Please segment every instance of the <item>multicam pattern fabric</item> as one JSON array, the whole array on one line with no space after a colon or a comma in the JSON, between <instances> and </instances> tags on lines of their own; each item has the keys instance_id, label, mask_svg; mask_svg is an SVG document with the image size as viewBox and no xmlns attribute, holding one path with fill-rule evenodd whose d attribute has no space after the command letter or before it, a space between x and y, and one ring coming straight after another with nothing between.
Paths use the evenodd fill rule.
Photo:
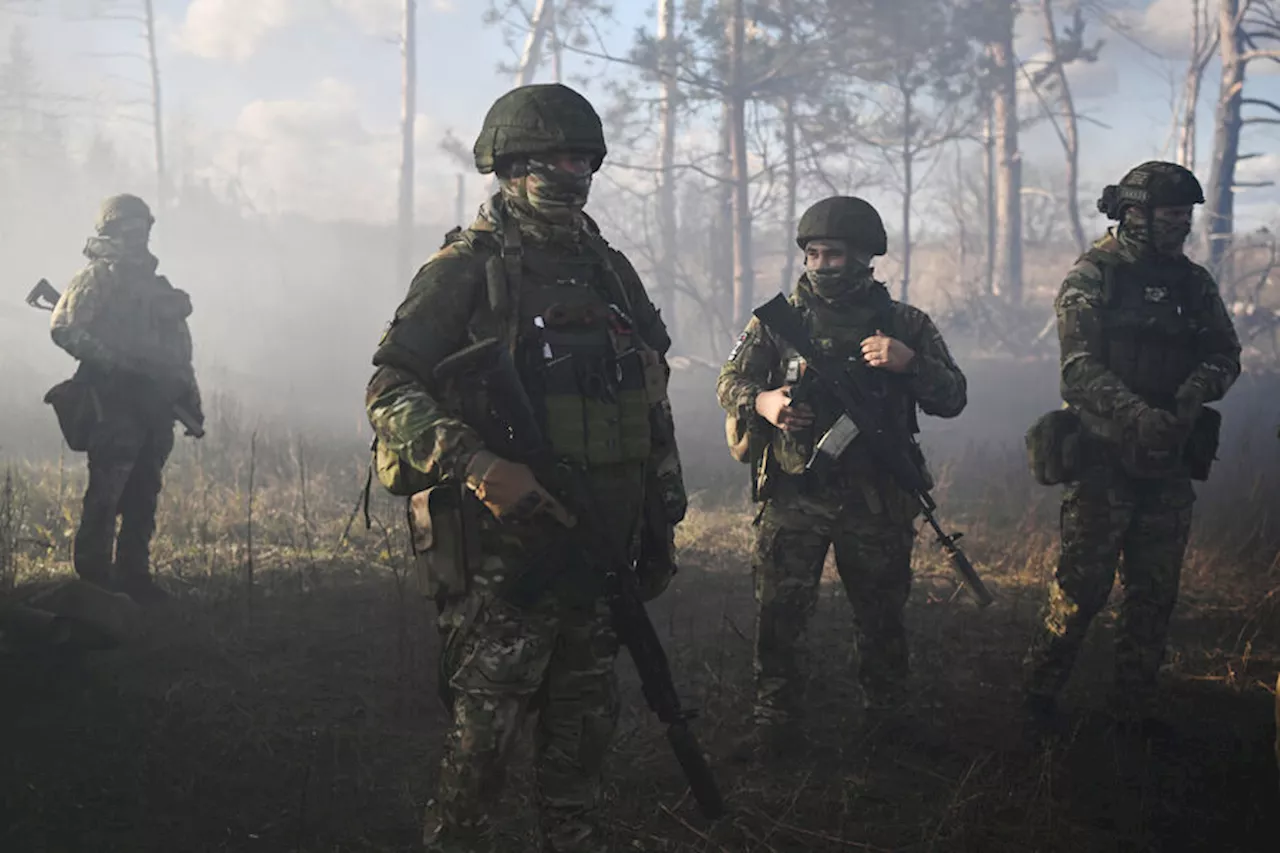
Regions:
<instances>
[{"instance_id":1,"label":"multicam pattern fabric","mask_svg":"<svg viewBox=\"0 0 1280 853\"><path fill-rule=\"evenodd\" d=\"M618 648L607 605L598 598L589 608L571 606L554 595L542 598L530 609L519 610L496 596L482 595L456 599L439 616L443 649L441 675L451 695L452 725L447 738L437 794L426 808L425 843L430 853L477 853L497 850L492 813L498 798L508 756L530 713L535 714L535 768L540 830L548 849L564 853L603 853L607 848L593 814L600 795L599 774L620 713L614 665Z\"/></svg>"},{"instance_id":2,"label":"multicam pattern fabric","mask_svg":"<svg viewBox=\"0 0 1280 853\"><path fill-rule=\"evenodd\" d=\"M192 313L189 295L171 286L164 277L156 275L157 259L144 251L130 253L109 237L91 237L84 251L91 263L74 278L57 304L51 320L51 334L55 342L77 359L108 372L118 370L154 379L177 392L196 387L192 361L192 342L186 318Z\"/></svg>"},{"instance_id":3,"label":"multicam pattern fabric","mask_svg":"<svg viewBox=\"0 0 1280 853\"><path fill-rule=\"evenodd\" d=\"M535 749L540 830L545 850L570 852L607 850L595 817L601 765L617 719L618 705L613 669L618 647L600 585L601 567L588 565L572 534L546 520L501 524L486 516L480 520L480 559L468 568L468 592L443 602L439 620L442 636L441 689L453 717L436 796L426 810L426 845L432 853L471 853L496 849L492 817L510 749L529 712L537 714ZM368 387L367 414L379 437L423 473L440 480L456 479L482 440L430 379L435 365L470 342L494 335L503 318L493 318L486 296L485 263L498 252L503 215L513 215L530 250L522 287L532 287L557 269L581 269L593 235L546 222L500 196L489 203L464 237L441 250L420 270L375 356L376 371ZM578 523L597 525L615 553L634 553L641 512L646 462L593 467L587 473L595 511ZM626 292L637 331L653 348L665 353L670 340L635 271L622 255L610 249L607 255ZM685 503L677 450L659 441L663 431L656 430L648 464L656 464L669 513L682 515Z\"/></svg>"},{"instance_id":4,"label":"multicam pattern fabric","mask_svg":"<svg viewBox=\"0 0 1280 853\"><path fill-rule=\"evenodd\" d=\"M902 615L911 586L910 557L915 531L905 511L893 518L881 507L873 507L863 494L832 494L809 496L795 494L780 496L768 502L759 520L753 562L757 610L754 667L756 684L755 719L758 725L779 726L794 721L802 709L806 673L805 633L818 599L822 569L829 548L834 544L837 569L858 625L859 679L870 697L882 695L903 681L908 672L908 643Z\"/></svg>"},{"instance_id":5,"label":"multicam pattern fabric","mask_svg":"<svg viewBox=\"0 0 1280 853\"><path fill-rule=\"evenodd\" d=\"M873 468L853 465L836 482L816 490L807 489L799 478L781 477L760 515L753 564L758 605L755 649L756 697L755 715L760 724L788 723L803 705L805 629L817 598L821 568L829 547L834 544L838 570L859 625L861 656L860 677L869 694L884 694L907 674L908 658L903 611L911 583L910 558L917 508L897 487ZM887 303L893 334L916 352L910 375L905 378L905 405L943 418L958 415L966 403L966 381L930 318L919 309L896 302ZM720 374L717 390L721 407L740 418L754 418L755 396L782 384L783 364L792 353L753 318ZM830 353L845 356L857 353L862 338L874 332L877 319L865 299L843 297L834 304L817 296L802 277L791 300L809 313L815 342ZM869 297L882 289L866 272L854 294ZM908 411L890 413L893 422L902 430L910 429ZM756 418L757 426L773 434L776 450L779 432ZM860 456L856 440L845 455Z\"/></svg>"},{"instance_id":6,"label":"multicam pattern fabric","mask_svg":"<svg viewBox=\"0 0 1280 853\"><path fill-rule=\"evenodd\" d=\"M1087 442L1087 466L1077 482L1067 485L1061 511L1062 550L1040 628L1027 655L1028 693L1052 698L1066 683L1092 618L1105 606L1119 564L1124 594L1116 640L1117 703L1140 713L1151 710L1170 617L1177 598L1180 572L1191 520L1194 491L1187 476L1136 479L1126 474L1118 463L1114 447L1096 438ZM1149 403L1127 386L1107 359L1104 274L1088 254L1069 272L1056 301L1061 349L1062 398L1073 407L1122 425ZM1191 264L1196 293L1186 294L1185 305L1202 306L1199 315L1187 319L1199 329L1195 339L1196 357L1187 376L1169 380L1200 385L1204 402L1220 399L1238 376L1240 345L1212 278L1203 268ZM1093 250L1128 266L1144 262L1145 246L1123 229L1098 240Z\"/></svg>"},{"instance_id":7,"label":"multicam pattern fabric","mask_svg":"<svg viewBox=\"0 0 1280 853\"><path fill-rule=\"evenodd\" d=\"M1104 273L1086 254L1068 273L1055 302L1060 340L1061 392L1068 405L1123 423L1135 416L1143 404L1142 398L1126 386L1104 359ZM1220 400L1240 373L1240 345L1228 313L1208 271L1191 264L1198 293L1188 294L1188 303L1208 306L1200 318L1201 361L1185 380L1201 385L1205 391L1204 402ZM1124 232L1112 231L1094 244L1094 251L1108 255L1123 264L1137 264L1143 257L1144 247Z\"/></svg>"}]
</instances>

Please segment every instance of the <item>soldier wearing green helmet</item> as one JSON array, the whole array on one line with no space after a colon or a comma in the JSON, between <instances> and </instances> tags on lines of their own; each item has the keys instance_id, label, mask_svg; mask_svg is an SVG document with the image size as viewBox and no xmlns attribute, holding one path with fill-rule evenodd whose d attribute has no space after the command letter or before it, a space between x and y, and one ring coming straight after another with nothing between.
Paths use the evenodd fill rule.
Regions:
<instances>
[{"instance_id":1,"label":"soldier wearing green helmet","mask_svg":"<svg viewBox=\"0 0 1280 853\"><path fill-rule=\"evenodd\" d=\"M1025 707L1033 732L1041 733L1055 721L1058 694L1068 678L1091 621L1106 604L1118 567L1124 591L1116 637L1113 709L1123 724L1152 722L1169 620L1175 604L1195 497L1191 480L1206 478L1217 446L1220 415L1204 404L1221 399L1239 375L1241 346L1210 272L1186 258L1182 249L1191 229L1193 206L1204 201L1200 184L1189 170L1173 163L1150 161L1133 168L1118 184L1106 187L1097 205L1101 213L1120 223L1084 253L1067 275L1055 302L1061 350L1061 392L1066 407L1043 417L1028 433L1028 446L1038 481L1045 484L1066 483L1061 512L1061 552L1042 623L1029 649Z\"/></svg>"},{"instance_id":2,"label":"soldier wearing green helmet","mask_svg":"<svg viewBox=\"0 0 1280 853\"><path fill-rule=\"evenodd\" d=\"M150 548L163 470L174 443L174 408L180 408L202 423L200 394L192 364L192 342L186 318L191 314L191 298L155 272L159 261L147 248L154 218L144 200L126 193L105 199L84 252L90 263L71 281L52 312L51 333L54 342L80 361L76 376L50 393L56 408L68 399L89 416L78 419L82 434L68 437L69 447L88 451L89 480L74 546L74 565L84 581L125 592L143 604L162 601L166 594L155 584L150 568Z\"/></svg>"},{"instance_id":3,"label":"soldier wearing green helmet","mask_svg":"<svg viewBox=\"0 0 1280 853\"><path fill-rule=\"evenodd\" d=\"M493 816L507 758L529 712L536 714L536 790L543 850L563 853L607 850L596 813L601 767L620 712L613 666L619 643L594 567L563 561L556 546L571 518L530 469L480 438L490 411L473 382L437 377L437 366L470 344L496 338L510 354L556 457L585 474L597 503L594 514L575 523L596 525L620 553L636 553L637 541L657 542L661 558L647 559L641 547L636 570L646 599L661 593L671 578L675 527L687 506L665 390L669 336L639 277L625 256L608 245L584 210L594 174L607 154L600 118L587 100L569 87L556 84L520 87L498 98L489 111L473 148L478 171L497 174L499 189L468 227L456 229L418 272L374 355L375 372L367 388L367 413L377 436L379 479L393 494L408 495L421 589L436 605L441 639L440 688L453 722L445 747L436 796L426 809L425 843L435 853L466 853L494 849ZM531 594L523 581L540 573L551 581Z\"/></svg>"},{"instance_id":4,"label":"soldier wearing green helmet","mask_svg":"<svg viewBox=\"0 0 1280 853\"><path fill-rule=\"evenodd\" d=\"M816 441L835 420L833 404L822 399L796 399L803 387L804 360L753 318L739 339L718 377L718 398L729 417L730 442L738 459L752 463L756 498L764 504L758 516L753 564L758 605L755 638L755 729L738 750L739 758L775 758L800 744L800 716L804 703L803 643L807 624L816 604L825 555L834 544L837 569L857 619L861 661L859 675L872 714L897 706L908 671L908 645L902 616L911 583L910 561L918 504L880 472L867 447L855 437L832 476L818 483L804 471ZM806 268L789 300L804 314L814 343L831 355L865 364L868 382L883 401L886 418L903 432L918 433L917 409L946 419L960 414L966 403L966 380L926 312L895 301L873 275L872 260L887 251L886 231L874 206L856 197L831 197L814 204L801 216L797 236Z\"/></svg>"}]
</instances>

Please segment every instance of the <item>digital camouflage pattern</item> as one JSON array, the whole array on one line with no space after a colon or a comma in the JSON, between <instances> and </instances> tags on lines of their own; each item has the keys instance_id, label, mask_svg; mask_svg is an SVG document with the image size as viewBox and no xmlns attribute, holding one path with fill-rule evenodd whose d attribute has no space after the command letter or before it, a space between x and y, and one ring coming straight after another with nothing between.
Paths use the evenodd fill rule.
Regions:
<instances>
[{"instance_id":1,"label":"digital camouflage pattern","mask_svg":"<svg viewBox=\"0 0 1280 853\"><path fill-rule=\"evenodd\" d=\"M1124 594L1116 638L1116 696L1119 709L1142 714L1151 709L1169 621L1176 599L1195 495L1187 474L1161 478L1133 478L1119 465L1114 444L1088 433L1085 437L1085 468L1077 481L1066 486L1061 513L1061 556L1051 585L1043 622L1027 655L1029 696L1053 699L1067 681L1091 620L1106 603L1119 564ZM1166 389L1150 388L1146 398L1127 386L1108 360L1104 274L1094 260L1100 253L1128 266L1141 285L1157 294L1164 284L1142 266L1149 258L1144 246L1123 229L1103 237L1066 277L1056 301L1061 353L1062 399L1085 415L1092 415L1093 431L1106 434L1105 422L1126 426L1145 405L1165 405L1169 385L1198 384L1207 403L1222 398L1240 373L1240 344L1209 272L1185 259L1179 259L1183 285L1191 288L1184 302L1193 313L1188 322L1195 328L1194 353L1182 374L1163 377Z\"/></svg>"},{"instance_id":2,"label":"digital camouflage pattern","mask_svg":"<svg viewBox=\"0 0 1280 853\"><path fill-rule=\"evenodd\" d=\"M842 473L833 483L808 492L797 477L778 476L758 520L753 565L758 606L755 655L757 721L763 724L788 723L800 708L804 685L803 646L805 630L817 599L821 569L828 548L834 543L837 568L858 620L861 643L860 681L873 697L882 696L907 674L907 644L902 615L910 585L910 559L916 505L874 466L856 440L846 452ZM897 302L888 302L890 333L917 353L907 374L889 380L902 383L904 410L888 414L901 430L911 430L916 406L928 414L952 418L963 410L967 397L966 381L930 318L920 309ZM753 317L721 371L717 385L719 404L729 413L752 422L771 436L771 452L786 452L792 439L754 415L755 396L783 384L784 365L793 354ZM883 290L867 270L862 275L861 297L835 311L802 278L791 301L806 314L816 346L841 357L860 357L860 342L885 320L866 309L867 300ZM821 423L822 402L812 401Z\"/></svg>"},{"instance_id":3,"label":"digital camouflage pattern","mask_svg":"<svg viewBox=\"0 0 1280 853\"><path fill-rule=\"evenodd\" d=\"M75 566L82 578L103 584L111 582L114 550L114 581L129 590L149 586L150 545L164 466L173 446L173 406L181 402L202 420L199 391L192 364L192 343L187 321L192 306L189 297L155 272L158 260L143 248L126 248L111 237L91 237L84 251L91 263L72 280L53 311L50 334L56 343L81 362L76 377L92 388L100 404L100 416L90 435L88 448L89 480L75 543ZM116 516L122 519L117 537Z\"/></svg>"},{"instance_id":4,"label":"digital camouflage pattern","mask_svg":"<svg viewBox=\"0 0 1280 853\"><path fill-rule=\"evenodd\" d=\"M547 850L573 852L606 850L595 816L600 769L618 714L614 664L618 649L599 581L600 567L582 565L579 556L566 551L564 532L550 522L500 524L485 513L480 522L479 561L467 566L468 592L443 601L438 622L444 640L440 684L454 719L442 760L439 790L427 810L426 845L434 853L469 853L494 849L492 813L511 748L529 712L537 716L536 764L540 830ZM460 415L459 400L431 380L435 366L471 341L501 336L508 317L496 317L487 297L486 263L497 256L507 216L518 225L522 247L521 292L534 302L545 284L603 287L604 258L621 281L639 335L662 354L671 344L637 274L623 255L603 245L586 217L576 227L542 218L531 207L507 204L516 194L505 190L487 203L472 226L438 252L419 271L374 357L376 369L367 389L367 414L380 440L433 482L459 480L471 455L483 447L480 436ZM646 461L592 467L587 473L598 512L578 523L598 524L619 549L635 551ZM682 516L685 500L674 443L666 444L656 429L650 462L672 493L663 495L665 505ZM508 592L532 572L549 573L555 581L530 603L517 606Z\"/></svg>"}]
</instances>

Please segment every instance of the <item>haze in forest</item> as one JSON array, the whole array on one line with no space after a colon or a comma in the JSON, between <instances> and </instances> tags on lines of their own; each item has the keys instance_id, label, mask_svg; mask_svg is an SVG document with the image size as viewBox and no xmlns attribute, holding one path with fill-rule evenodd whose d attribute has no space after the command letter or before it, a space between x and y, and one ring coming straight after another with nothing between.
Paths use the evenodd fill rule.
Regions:
<instances>
[{"instance_id":1,"label":"haze in forest","mask_svg":"<svg viewBox=\"0 0 1280 853\"><path fill-rule=\"evenodd\" d=\"M862 195L878 205L890 230L890 253L876 267L893 292L931 311L962 359L1053 357L1049 301L1072 259L1107 226L1093 206L1099 190L1143 159L1172 159L1194 167L1208 193L1193 253L1213 265L1250 336L1247 359L1275 359L1275 301L1268 280L1278 172L1272 2L1253 2L1232 30L1215 2L1180 0L1097 2L978 0L645 0L419 0L0 0L0 248L6 265L0 309L0 445L5 453L57 445L42 392L74 367L47 337L47 318L21 303L41 276L61 289L78 268L100 198L118 192L140 193L157 211L154 245L163 273L193 296L198 369L207 390L258 416L353 438L367 434L361 403L372 349L413 273L455 223L469 221L491 186L470 164L469 150L488 103L517 82L562 80L588 94L604 117L611 150L588 207L612 242L632 257L675 332L677 365L692 389L705 389L752 305L790 287L796 274L795 218L809 203L834 193Z\"/></svg>"}]
</instances>

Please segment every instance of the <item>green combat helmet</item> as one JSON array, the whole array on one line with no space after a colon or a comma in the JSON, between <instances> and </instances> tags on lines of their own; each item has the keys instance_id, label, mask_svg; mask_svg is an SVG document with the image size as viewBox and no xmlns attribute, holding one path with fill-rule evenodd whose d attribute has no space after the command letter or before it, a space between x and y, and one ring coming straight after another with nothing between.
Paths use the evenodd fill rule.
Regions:
<instances>
[{"instance_id":1,"label":"green combat helmet","mask_svg":"<svg viewBox=\"0 0 1280 853\"><path fill-rule=\"evenodd\" d=\"M499 97L488 111L473 149L475 164L481 174L490 174L506 159L533 156L555 150L577 151L592 154L592 170L598 170L607 152L601 119L587 99L574 90L561 84L536 84L516 88Z\"/></svg>"},{"instance_id":2,"label":"green combat helmet","mask_svg":"<svg viewBox=\"0 0 1280 853\"><path fill-rule=\"evenodd\" d=\"M139 197L129 194L121 194L107 198L102 204L95 227L98 232L102 233L111 223L124 220L144 220L149 224L154 224L154 218L148 205Z\"/></svg>"},{"instance_id":3,"label":"green combat helmet","mask_svg":"<svg viewBox=\"0 0 1280 853\"><path fill-rule=\"evenodd\" d=\"M1131 169L1118 184L1105 187L1097 203L1098 210L1110 219L1118 221L1122 220L1125 208L1137 206L1150 210L1159 207L1171 207L1200 204L1205 201L1201 185L1192 172L1178 164L1162 161L1147 161Z\"/></svg>"},{"instance_id":4,"label":"green combat helmet","mask_svg":"<svg viewBox=\"0 0 1280 853\"><path fill-rule=\"evenodd\" d=\"M873 256L884 255L887 251L887 236L882 219L874 207L863 199L846 196L834 196L819 201L805 211L798 224L796 242L802 250L811 239L837 239L845 241L851 248L868 252Z\"/></svg>"}]
</instances>

